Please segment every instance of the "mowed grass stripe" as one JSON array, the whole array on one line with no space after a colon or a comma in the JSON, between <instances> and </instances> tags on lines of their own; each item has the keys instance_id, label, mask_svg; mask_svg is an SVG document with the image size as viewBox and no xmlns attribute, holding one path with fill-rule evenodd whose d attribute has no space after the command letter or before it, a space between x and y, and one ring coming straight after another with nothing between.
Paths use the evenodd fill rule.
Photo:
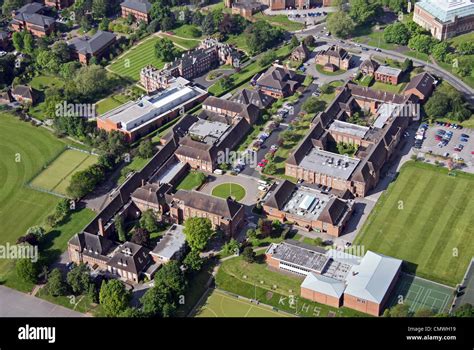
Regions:
<instances>
[{"instance_id":1,"label":"mowed grass stripe","mask_svg":"<svg viewBox=\"0 0 474 350\"><path fill-rule=\"evenodd\" d=\"M434 249L426 263L426 266L432 266L435 271L438 267L442 260L440 258L443 252L446 251L448 241L451 234L455 233L454 230L456 225L462 221L458 220L463 217L463 214L467 206L466 205L469 196L469 192L462 190L458 198L451 209L449 217L441 231L442 233L439 238ZM450 209L448 205L444 209ZM447 215L449 211L448 212L443 215ZM442 263L445 264L445 261Z\"/></svg>"},{"instance_id":2,"label":"mowed grass stripe","mask_svg":"<svg viewBox=\"0 0 474 350\"><path fill-rule=\"evenodd\" d=\"M398 244L393 245L392 253L397 255L406 243L410 237L410 231L406 228L415 226L418 221L423 221L423 215L426 208L425 204L427 195L431 189L436 187L437 181L435 174L432 174L423 185L423 181L418 181L417 186L413 188L409 196L404 200L403 198L403 209L398 210L402 212L401 217L400 224L400 226L391 225L389 230L398 230L397 241Z\"/></svg>"},{"instance_id":3,"label":"mowed grass stripe","mask_svg":"<svg viewBox=\"0 0 474 350\"><path fill-rule=\"evenodd\" d=\"M474 252L474 241L471 237L474 233L474 203L471 199L474 195L474 176L461 172L455 177L448 176L446 169L422 163L409 162L403 166L395 183L389 188L376 205L355 243L363 245L368 249L384 254L402 259L413 264L405 265L411 268L416 267L416 274L435 281L453 286L460 282ZM398 212L392 210L398 206L398 200L403 200L405 209ZM459 257L453 257L453 248L459 248ZM412 192L405 195L408 189Z\"/></svg>"},{"instance_id":4,"label":"mowed grass stripe","mask_svg":"<svg viewBox=\"0 0 474 350\"><path fill-rule=\"evenodd\" d=\"M390 241L384 239L385 232L390 226L390 222L403 213L398 209L399 205L398 201L402 198L406 198L412 191L418 180L421 175L416 173L412 173L404 179L397 179L396 183L392 185L393 191L399 193L399 196L394 198L388 197L386 193L381 199L381 203L386 203L386 205L377 205L374 209L372 219L363 231L359 238L363 238L367 249L383 251L389 249L388 245L393 243ZM378 230L374 228L379 227Z\"/></svg>"},{"instance_id":5,"label":"mowed grass stripe","mask_svg":"<svg viewBox=\"0 0 474 350\"><path fill-rule=\"evenodd\" d=\"M446 191L436 191L435 188L426 193L426 201L435 204L430 208L425 209L428 213L426 219L418 218L414 221L412 231L417 232L426 237L431 237L431 239L424 240L418 239L418 235L413 234L406 238L407 245L408 245L414 248L405 252L406 260L409 261L416 261L417 257L422 257L422 259L428 259L431 250L430 246L434 245L434 240L442 233L438 233L440 225L444 219L443 216L439 215L439 208L442 208L449 198L449 197L453 195L456 182L450 182L446 189L448 193L446 197Z\"/></svg>"}]
</instances>

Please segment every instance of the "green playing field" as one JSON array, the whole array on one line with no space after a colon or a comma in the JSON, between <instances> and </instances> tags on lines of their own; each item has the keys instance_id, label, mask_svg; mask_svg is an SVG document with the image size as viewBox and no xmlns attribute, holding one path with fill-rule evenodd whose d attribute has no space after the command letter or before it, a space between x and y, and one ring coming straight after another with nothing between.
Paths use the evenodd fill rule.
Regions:
<instances>
[{"instance_id":1,"label":"green playing field","mask_svg":"<svg viewBox=\"0 0 474 350\"><path fill-rule=\"evenodd\" d=\"M268 307L252 303L246 300L237 298L226 294L218 290L214 290L207 300L204 306L197 312L196 317L292 317L280 312L274 311Z\"/></svg>"},{"instance_id":2,"label":"green playing field","mask_svg":"<svg viewBox=\"0 0 474 350\"><path fill-rule=\"evenodd\" d=\"M67 149L38 175L29 183L34 187L42 189L63 195L66 195L66 189L70 182L72 175L77 172L85 169L97 161L97 157L84 152L71 149Z\"/></svg>"}]
</instances>

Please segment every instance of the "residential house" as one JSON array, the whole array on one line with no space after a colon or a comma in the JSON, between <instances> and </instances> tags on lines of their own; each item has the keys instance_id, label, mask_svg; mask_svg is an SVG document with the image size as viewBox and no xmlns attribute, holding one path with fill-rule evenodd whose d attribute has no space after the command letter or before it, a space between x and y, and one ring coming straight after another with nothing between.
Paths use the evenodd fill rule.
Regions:
<instances>
[{"instance_id":1,"label":"residential house","mask_svg":"<svg viewBox=\"0 0 474 350\"><path fill-rule=\"evenodd\" d=\"M400 69L387 66L379 66L375 72L374 76L376 81L378 81L389 84L393 85L397 85L399 82L400 78L402 74L402 70Z\"/></svg>"},{"instance_id":2,"label":"residential house","mask_svg":"<svg viewBox=\"0 0 474 350\"><path fill-rule=\"evenodd\" d=\"M301 42L300 45L295 48L292 52L290 56L290 59L294 61L300 62L304 62L305 61L309 58L310 52L310 51L304 43L305 42Z\"/></svg>"},{"instance_id":3,"label":"residential house","mask_svg":"<svg viewBox=\"0 0 474 350\"><path fill-rule=\"evenodd\" d=\"M256 87L260 89L263 93L275 98L283 98L292 95L304 80L304 76L298 74L294 71L279 65L273 65L256 80Z\"/></svg>"},{"instance_id":4,"label":"residential house","mask_svg":"<svg viewBox=\"0 0 474 350\"><path fill-rule=\"evenodd\" d=\"M148 249L144 247L131 242L126 242L119 246L113 255L107 263L107 271L118 276L128 282L134 283L138 283L143 272L153 263Z\"/></svg>"},{"instance_id":5,"label":"residential house","mask_svg":"<svg viewBox=\"0 0 474 350\"><path fill-rule=\"evenodd\" d=\"M73 236L68 243L68 250L69 260L77 264L86 264L92 267L97 267L102 270L107 270L107 265L110 259L110 254L116 247L112 241L102 235L98 235L85 232L81 232Z\"/></svg>"},{"instance_id":6,"label":"residential house","mask_svg":"<svg viewBox=\"0 0 474 350\"><path fill-rule=\"evenodd\" d=\"M128 18L129 15L132 15L135 20L139 21L143 21L149 24L150 18L149 14L151 9L151 3L146 0L126 0L120 4L121 8L121 16L124 18Z\"/></svg>"},{"instance_id":7,"label":"residential house","mask_svg":"<svg viewBox=\"0 0 474 350\"><path fill-rule=\"evenodd\" d=\"M15 100L20 103L23 104L33 105L36 101L34 92L33 91L29 86L23 85L16 85L11 91L11 95L14 99Z\"/></svg>"},{"instance_id":8,"label":"residential house","mask_svg":"<svg viewBox=\"0 0 474 350\"><path fill-rule=\"evenodd\" d=\"M348 53L345 49L337 45L333 45L326 49L316 52L316 64L322 66L324 70L331 71L335 71L339 69L343 70L347 70L351 68L352 62L352 55Z\"/></svg>"},{"instance_id":9,"label":"residential house","mask_svg":"<svg viewBox=\"0 0 474 350\"><path fill-rule=\"evenodd\" d=\"M378 62L369 58L369 59L364 60L359 67L359 70L365 75L375 76L374 75L375 73L379 66L380 66Z\"/></svg>"},{"instance_id":10,"label":"residential house","mask_svg":"<svg viewBox=\"0 0 474 350\"><path fill-rule=\"evenodd\" d=\"M13 18L10 24L13 30L17 32L28 31L34 36L41 37L51 34L55 29L55 19L51 17L43 15L45 8L41 3L33 2L23 6L23 7L13 13Z\"/></svg>"},{"instance_id":11,"label":"residential house","mask_svg":"<svg viewBox=\"0 0 474 350\"><path fill-rule=\"evenodd\" d=\"M108 52L109 48L115 44L116 40L116 35L113 33L105 31L98 31L91 37L77 37L68 42L69 46L72 50L74 58L78 59L82 64L88 64L93 57L99 60Z\"/></svg>"},{"instance_id":12,"label":"residential house","mask_svg":"<svg viewBox=\"0 0 474 350\"><path fill-rule=\"evenodd\" d=\"M403 94L408 96L412 94L417 96L421 102L425 102L431 95L434 89L435 85L435 80L433 76L426 72L417 75L413 78L411 80L406 86L403 92Z\"/></svg>"}]
</instances>

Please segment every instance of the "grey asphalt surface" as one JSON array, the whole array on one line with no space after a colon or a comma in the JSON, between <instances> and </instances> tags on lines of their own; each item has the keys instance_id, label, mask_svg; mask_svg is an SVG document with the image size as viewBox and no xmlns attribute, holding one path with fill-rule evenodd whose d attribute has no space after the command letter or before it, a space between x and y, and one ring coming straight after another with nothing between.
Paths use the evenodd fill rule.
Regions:
<instances>
[{"instance_id":1,"label":"grey asphalt surface","mask_svg":"<svg viewBox=\"0 0 474 350\"><path fill-rule=\"evenodd\" d=\"M85 317L85 315L66 308L62 306L57 305L36 297L22 293L4 286L0 286L0 317Z\"/></svg>"}]
</instances>

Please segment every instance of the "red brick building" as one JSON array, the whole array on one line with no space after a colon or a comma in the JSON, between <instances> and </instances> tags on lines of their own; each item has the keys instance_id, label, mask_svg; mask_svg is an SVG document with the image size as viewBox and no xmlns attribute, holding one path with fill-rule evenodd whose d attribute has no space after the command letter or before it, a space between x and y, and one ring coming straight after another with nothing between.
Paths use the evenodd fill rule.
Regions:
<instances>
[{"instance_id":1,"label":"red brick building","mask_svg":"<svg viewBox=\"0 0 474 350\"><path fill-rule=\"evenodd\" d=\"M55 19L51 17L43 15L45 11L45 7L39 3L34 2L25 5L21 8L13 13L13 18L10 24L12 29L17 32L24 31L29 31L33 36L38 37L42 37L51 34L55 29Z\"/></svg>"},{"instance_id":2,"label":"red brick building","mask_svg":"<svg viewBox=\"0 0 474 350\"><path fill-rule=\"evenodd\" d=\"M344 306L374 316L380 316L385 308L400 274L402 262L401 260L368 251L361 257L337 250L326 250L322 248L306 245L296 241L287 240L279 244L272 244L266 251L265 255L268 266L272 269L305 277L301 285L301 297L337 308Z\"/></svg>"},{"instance_id":3,"label":"red brick building","mask_svg":"<svg viewBox=\"0 0 474 350\"><path fill-rule=\"evenodd\" d=\"M61 10L71 6L72 5L73 5L75 0L45 0L45 5L51 7L53 7L59 10Z\"/></svg>"},{"instance_id":4,"label":"red brick building","mask_svg":"<svg viewBox=\"0 0 474 350\"><path fill-rule=\"evenodd\" d=\"M99 60L108 53L109 49L116 43L116 35L113 33L105 31L98 31L91 37L87 37L75 38L68 42L69 46L71 49L73 57L77 59L84 64L88 64L90 60L94 57Z\"/></svg>"},{"instance_id":5,"label":"red brick building","mask_svg":"<svg viewBox=\"0 0 474 350\"><path fill-rule=\"evenodd\" d=\"M294 71L278 65L273 65L256 80L256 85L263 93L275 98L282 98L287 97L293 94L304 80L304 76L298 74Z\"/></svg>"},{"instance_id":6,"label":"red brick building","mask_svg":"<svg viewBox=\"0 0 474 350\"><path fill-rule=\"evenodd\" d=\"M379 66L375 72L374 75L375 80L378 81L389 84L393 85L397 85L399 83L401 75L402 75L402 70L400 69L387 66Z\"/></svg>"},{"instance_id":7,"label":"red brick building","mask_svg":"<svg viewBox=\"0 0 474 350\"><path fill-rule=\"evenodd\" d=\"M422 102L426 101L431 95L434 89L435 85L435 79L428 73L424 72L416 76L408 83L403 92L403 94L408 96L412 94L417 96L420 100Z\"/></svg>"},{"instance_id":8,"label":"red brick building","mask_svg":"<svg viewBox=\"0 0 474 350\"><path fill-rule=\"evenodd\" d=\"M123 2L122 1L121 5L121 17L126 18L131 15L138 21L143 21L149 24L150 18L149 14L151 7L150 1L142 0L127 0Z\"/></svg>"}]
</instances>

